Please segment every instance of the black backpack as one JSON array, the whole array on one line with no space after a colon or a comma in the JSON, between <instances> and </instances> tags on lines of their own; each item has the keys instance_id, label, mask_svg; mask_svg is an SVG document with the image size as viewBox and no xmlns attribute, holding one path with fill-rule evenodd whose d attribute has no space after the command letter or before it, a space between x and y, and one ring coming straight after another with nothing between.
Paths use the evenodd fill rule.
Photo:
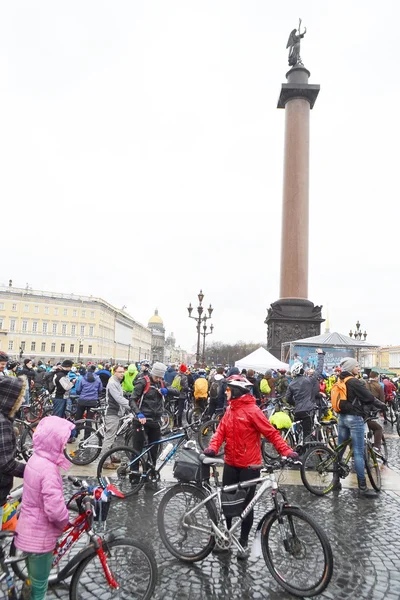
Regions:
<instances>
[{"instance_id":1,"label":"black backpack","mask_svg":"<svg viewBox=\"0 0 400 600\"><path fill-rule=\"evenodd\" d=\"M223 378L218 380L213 380L211 384L210 389L209 395L211 399L215 399L218 398L220 387L224 380Z\"/></svg>"},{"instance_id":2,"label":"black backpack","mask_svg":"<svg viewBox=\"0 0 400 600\"><path fill-rule=\"evenodd\" d=\"M57 372L51 371L50 372L46 373L43 378L43 387L45 387L49 392L51 394L55 391L56 387L54 380Z\"/></svg>"}]
</instances>

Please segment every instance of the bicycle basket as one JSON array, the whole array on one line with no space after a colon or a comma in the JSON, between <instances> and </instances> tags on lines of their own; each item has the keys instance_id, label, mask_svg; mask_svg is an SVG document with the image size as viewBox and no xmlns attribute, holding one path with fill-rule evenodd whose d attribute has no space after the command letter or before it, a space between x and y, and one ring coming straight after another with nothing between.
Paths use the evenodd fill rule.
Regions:
<instances>
[{"instance_id":1,"label":"bicycle basket","mask_svg":"<svg viewBox=\"0 0 400 600\"><path fill-rule=\"evenodd\" d=\"M107 518L110 507L111 501L111 494L106 501L99 499L92 499L93 513L93 521L98 522L105 522ZM77 498L77 504L79 509L79 513L83 511L82 503L83 499L83 495L81 498Z\"/></svg>"},{"instance_id":2,"label":"bicycle basket","mask_svg":"<svg viewBox=\"0 0 400 600\"><path fill-rule=\"evenodd\" d=\"M233 517L240 516L244 508L247 491L245 490L237 490L235 493L221 492L221 500L223 512L226 517Z\"/></svg>"},{"instance_id":3,"label":"bicycle basket","mask_svg":"<svg viewBox=\"0 0 400 600\"><path fill-rule=\"evenodd\" d=\"M210 478L210 466L202 464L199 458L199 453L191 448L183 448L175 462L173 472L175 478L183 482L192 482L199 483Z\"/></svg>"}]
</instances>

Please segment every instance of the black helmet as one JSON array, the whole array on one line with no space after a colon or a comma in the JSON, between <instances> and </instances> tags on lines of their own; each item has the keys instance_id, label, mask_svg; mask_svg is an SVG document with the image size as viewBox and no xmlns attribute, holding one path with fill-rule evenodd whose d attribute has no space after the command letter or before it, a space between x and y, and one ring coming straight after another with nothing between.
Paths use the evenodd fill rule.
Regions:
<instances>
[{"instance_id":1,"label":"black helmet","mask_svg":"<svg viewBox=\"0 0 400 600\"><path fill-rule=\"evenodd\" d=\"M10 359L8 355L5 353L0 351L0 362L6 362L8 363Z\"/></svg>"}]
</instances>

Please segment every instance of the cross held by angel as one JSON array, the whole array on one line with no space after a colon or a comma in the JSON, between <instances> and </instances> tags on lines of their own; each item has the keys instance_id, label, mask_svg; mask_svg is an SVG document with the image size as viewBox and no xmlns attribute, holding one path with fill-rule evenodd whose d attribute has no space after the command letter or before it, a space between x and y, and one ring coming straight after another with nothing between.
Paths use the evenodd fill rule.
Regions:
<instances>
[{"instance_id":1,"label":"cross held by angel","mask_svg":"<svg viewBox=\"0 0 400 600\"><path fill-rule=\"evenodd\" d=\"M288 61L289 66L293 67L298 66L304 66L300 54L300 42L306 33L307 29L305 27L303 33L301 33L301 19L299 19L299 24L298 29L293 29L290 34L287 44L286 48L290 48L289 52ZM298 30L298 34L296 33Z\"/></svg>"}]
</instances>

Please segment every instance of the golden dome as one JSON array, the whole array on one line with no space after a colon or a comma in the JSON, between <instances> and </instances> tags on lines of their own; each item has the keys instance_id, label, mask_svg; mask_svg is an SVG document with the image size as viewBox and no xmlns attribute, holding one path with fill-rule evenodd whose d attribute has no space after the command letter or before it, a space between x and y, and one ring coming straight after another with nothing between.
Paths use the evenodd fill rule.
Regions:
<instances>
[{"instance_id":1,"label":"golden dome","mask_svg":"<svg viewBox=\"0 0 400 600\"><path fill-rule=\"evenodd\" d=\"M157 310L156 308L155 313L149 320L148 324L158 324L163 325L163 321L159 315L158 314L158 308Z\"/></svg>"}]
</instances>

